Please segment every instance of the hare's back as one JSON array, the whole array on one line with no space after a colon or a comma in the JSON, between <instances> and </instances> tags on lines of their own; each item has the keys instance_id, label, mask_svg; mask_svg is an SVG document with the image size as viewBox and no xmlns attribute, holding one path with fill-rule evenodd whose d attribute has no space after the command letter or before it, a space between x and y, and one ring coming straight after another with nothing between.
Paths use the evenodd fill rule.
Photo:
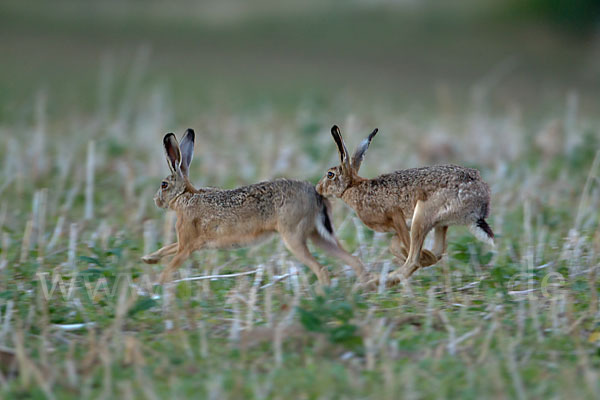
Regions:
<instances>
[{"instance_id":1,"label":"hare's back","mask_svg":"<svg viewBox=\"0 0 600 400\"><path fill-rule=\"evenodd\" d=\"M283 213L287 214L292 213L306 214L308 216L317 212L322 202L322 196L317 193L315 187L310 182L288 179L279 179L268 182L273 191L278 193L278 197L280 200L279 207L279 213Z\"/></svg>"},{"instance_id":2,"label":"hare's back","mask_svg":"<svg viewBox=\"0 0 600 400\"><path fill-rule=\"evenodd\" d=\"M318 195L312 185L307 182L284 179L271 180L227 190L210 190L198 194L198 206L205 208L209 211L213 209L215 213L228 213L261 215L265 217L278 215L283 207L290 205L300 206L314 201Z\"/></svg>"},{"instance_id":3,"label":"hare's back","mask_svg":"<svg viewBox=\"0 0 600 400\"><path fill-rule=\"evenodd\" d=\"M417 200L424 199L431 199L438 203L453 203L457 201L464 206L468 206L471 202L484 203L489 203L489 187L482 179L479 172L475 169L452 165L441 165L401 170L375 178L374 182L381 190L392 192L390 197L399 202L405 212L410 215Z\"/></svg>"},{"instance_id":4,"label":"hare's back","mask_svg":"<svg viewBox=\"0 0 600 400\"><path fill-rule=\"evenodd\" d=\"M426 192L433 192L440 188L453 187L463 184L468 184L472 182L482 182L480 174L478 170L454 165L441 165L437 166L432 166L400 170L393 173L381 176L382 180L394 182L397 186L418 188Z\"/></svg>"},{"instance_id":5,"label":"hare's back","mask_svg":"<svg viewBox=\"0 0 600 400\"><path fill-rule=\"evenodd\" d=\"M281 178L249 185L238 189L252 197L263 200L276 206L295 201L313 201L316 196L320 196L316 192L314 185L308 182L290 179Z\"/></svg>"},{"instance_id":6,"label":"hare's back","mask_svg":"<svg viewBox=\"0 0 600 400\"><path fill-rule=\"evenodd\" d=\"M422 193L426 199L440 207L439 214L440 219L450 224L466 224L473 219L484 218L488 215L490 196L489 186L483 181L478 170L454 165L444 165L440 166L424 167L401 171L401 180L408 180L414 189L414 193Z\"/></svg>"}]
</instances>

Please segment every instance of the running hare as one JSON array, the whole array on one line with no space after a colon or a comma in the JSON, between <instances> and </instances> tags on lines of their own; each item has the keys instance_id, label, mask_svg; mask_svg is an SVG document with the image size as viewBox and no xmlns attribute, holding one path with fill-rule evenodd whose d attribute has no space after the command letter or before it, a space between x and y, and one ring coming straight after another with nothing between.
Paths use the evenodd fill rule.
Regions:
<instances>
[{"instance_id":1,"label":"running hare","mask_svg":"<svg viewBox=\"0 0 600 400\"><path fill-rule=\"evenodd\" d=\"M331 222L329 201L316 192L314 186L307 182L283 179L259 183L230 190L223 190L215 188L194 188L188 179L188 173L193 154L195 135L193 129L188 129L179 145L173 133L166 134L163 140L164 148L171 174L163 180L154 200L158 207L174 210L178 216L176 226L178 242L166 246L141 258L145 263L157 263L162 258L169 255L175 255L159 278L160 283L166 283L174 272L194 251L204 248L227 248L249 245L275 232L279 232L287 248L316 274L320 283L326 285L330 283L327 271L309 252L306 242L308 238L319 247L353 267L359 279L364 282L368 278L361 261L344 250L336 239Z\"/></svg>"},{"instance_id":2,"label":"running hare","mask_svg":"<svg viewBox=\"0 0 600 400\"><path fill-rule=\"evenodd\" d=\"M453 165L437 166L400 170L371 179L361 178L358 173L361 163L372 139L377 134L377 128L359 144L351 160L350 159L339 129L335 124L330 131L339 151L341 164L330 169L317 185L317 192L325 196L336 196L353 208L365 225L378 232L395 232L390 245L390 252L404 261L404 265L390 276L390 284L409 277L420 267L434 264L440 260L446 249L446 233L449 225L467 225L477 238L492 245L494 234L485 220L488 214L490 201L490 191L477 170ZM421 249L427 233L434 228L434 243L432 251ZM410 234L406 222L406 218L411 218Z\"/></svg>"}]
</instances>

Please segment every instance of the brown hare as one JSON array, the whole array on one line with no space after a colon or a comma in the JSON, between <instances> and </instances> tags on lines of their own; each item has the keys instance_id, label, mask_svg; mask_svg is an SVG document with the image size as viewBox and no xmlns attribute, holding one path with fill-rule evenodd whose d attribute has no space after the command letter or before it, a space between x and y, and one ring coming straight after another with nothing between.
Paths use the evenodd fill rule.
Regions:
<instances>
[{"instance_id":1,"label":"brown hare","mask_svg":"<svg viewBox=\"0 0 600 400\"><path fill-rule=\"evenodd\" d=\"M432 265L440 260L446 249L446 236L448 225L467 225L477 238L492 245L494 234L485 220L488 214L490 203L490 191L477 170L453 165L435 166L400 170L371 179L361 178L358 173L361 163L372 139L377 133L377 128L359 144L351 160L339 129L335 124L330 131L339 151L341 164L328 170L316 187L318 193L327 197L334 196L340 198L354 210L365 225L378 232L395 232L390 245L390 251L404 262L402 267L390 275L389 284L397 283L401 279L408 278L420 267ZM432 251L422 248L426 235L434 229L434 243ZM406 222L407 218L411 218L410 233Z\"/></svg>"},{"instance_id":2,"label":"brown hare","mask_svg":"<svg viewBox=\"0 0 600 400\"><path fill-rule=\"evenodd\" d=\"M189 167L193 156L195 132L188 128L179 146L174 133L164 135L163 144L171 174L163 180L154 200L158 207L174 210L177 216L176 228L178 241L143 257L145 263L156 263L165 256L175 255L160 275L159 282L163 284L170 280L172 274L194 251L204 248L229 248L250 245L272 233L279 232L287 248L316 274L321 285L330 284L328 272L309 252L306 241L310 239L317 246L351 266L359 279L364 282L368 277L361 261L344 250L336 239L331 221L329 201L316 192L315 187L307 182L284 179L263 182L230 190L214 188L194 188L188 178Z\"/></svg>"}]
</instances>

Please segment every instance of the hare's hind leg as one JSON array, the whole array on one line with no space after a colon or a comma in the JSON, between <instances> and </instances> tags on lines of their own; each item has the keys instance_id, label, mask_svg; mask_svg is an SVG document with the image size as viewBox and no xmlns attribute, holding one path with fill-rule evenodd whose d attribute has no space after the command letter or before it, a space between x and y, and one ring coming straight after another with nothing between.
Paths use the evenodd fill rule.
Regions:
<instances>
[{"instance_id":1,"label":"hare's hind leg","mask_svg":"<svg viewBox=\"0 0 600 400\"><path fill-rule=\"evenodd\" d=\"M310 235L311 241L317 246L325 251L329 254L339 259L352 267L358 279L362 283L366 283L369 277L367 272L364 267L363 263L359 259L343 249L337 240L333 241L323 237L316 231Z\"/></svg>"},{"instance_id":2,"label":"hare's hind leg","mask_svg":"<svg viewBox=\"0 0 600 400\"><path fill-rule=\"evenodd\" d=\"M308 249L306 242L306 238L294 233L281 233L282 238L285 245L292 254L300 261L309 267L317 277L320 284L328 286L330 283L330 279L327 271L312 255Z\"/></svg>"},{"instance_id":3,"label":"hare's hind leg","mask_svg":"<svg viewBox=\"0 0 600 400\"><path fill-rule=\"evenodd\" d=\"M397 210L397 211L393 218L393 228L396 233L392 238L390 244L389 249L392 254L400 259L403 264L408 256L408 250L406 250L410 248L410 235L408 227L405 218L404 214L401 210Z\"/></svg>"},{"instance_id":4,"label":"hare's hind leg","mask_svg":"<svg viewBox=\"0 0 600 400\"><path fill-rule=\"evenodd\" d=\"M163 247L156 251L149 254L145 255L140 259L147 264L154 264L159 262L163 257L171 255L177 253L178 243L173 243Z\"/></svg>"}]
</instances>

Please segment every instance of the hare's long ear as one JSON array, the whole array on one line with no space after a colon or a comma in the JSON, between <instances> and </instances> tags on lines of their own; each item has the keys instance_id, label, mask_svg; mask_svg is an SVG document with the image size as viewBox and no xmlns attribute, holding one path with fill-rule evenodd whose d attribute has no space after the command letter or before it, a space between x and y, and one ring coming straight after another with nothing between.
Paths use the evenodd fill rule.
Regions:
<instances>
[{"instance_id":1,"label":"hare's long ear","mask_svg":"<svg viewBox=\"0 0 600 400\"><path fill-rule=\"evenodd\" d=\"M164 136L163 141L164 148L167 161L169 167L172 173L181 175L181 171L180 167L181 163L181 154L180 149L175 136L173 133L169 133Z\"/></svg>"},{"instance_id":2,"label":"hare's long ear","mask_svg":"<svg viewBox=\"0 0 600 400\"><path fill-rule=\"evenodd\" d=\"M340 157L341 166L343 171L350 171L350 166L348 156L348 152L343 140L339 127L335 124L331 129L331 133L335 142L337 146Z\"/></svg>"},{"instance_id":3,"label":"hare's long ear","mask_svg":"<svg viewBox=\"0 0 600 400\"><path fill-rule=\"evenodd\" d=\"M180 143L181 158L181 164L180 168L183 175L187 177L189 172L189 166L193 158L194 147L195 139L195 133L193 129L187 129Z\"/></svg>"},{"instance_id":4,"label":"hare's long ear","mask_svg":"<svg viewBox=\"0 0 600 400\"><path fill-rule=\"evenodd\" d=\"M359 172L358 171L371 142L371 141L378 131L377 127L371 134L360 143L356 149L352 158L352 163L351 165L355 172Z\"/></svg>"}]
</instances>

